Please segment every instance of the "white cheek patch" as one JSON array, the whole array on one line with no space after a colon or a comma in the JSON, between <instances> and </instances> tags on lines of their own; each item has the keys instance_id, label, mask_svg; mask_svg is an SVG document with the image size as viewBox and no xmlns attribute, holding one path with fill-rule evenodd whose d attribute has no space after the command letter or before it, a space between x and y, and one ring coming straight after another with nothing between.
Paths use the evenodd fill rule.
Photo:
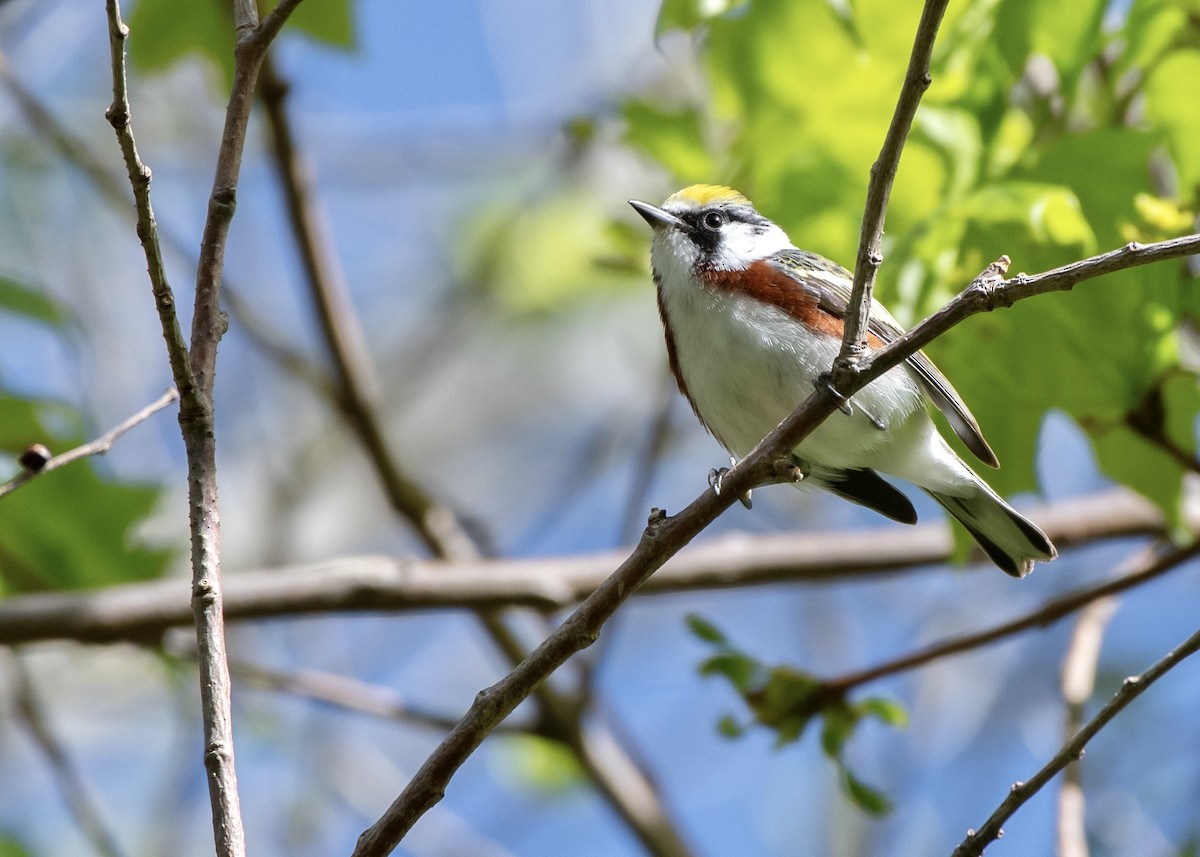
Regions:
<instances>
[{"instance_id":1,"label":"white cheek patch","mask_svg":"<svg viewBox=\"0 0 1200 857\"><path fill-rule=\"evenodd\" d=\"M722 228L721 239L710 263L715 270L742 270L757 261L793 246L784 231L773 224L754 224L737 221L731 221Z\"/></svg>"}]
</instances>

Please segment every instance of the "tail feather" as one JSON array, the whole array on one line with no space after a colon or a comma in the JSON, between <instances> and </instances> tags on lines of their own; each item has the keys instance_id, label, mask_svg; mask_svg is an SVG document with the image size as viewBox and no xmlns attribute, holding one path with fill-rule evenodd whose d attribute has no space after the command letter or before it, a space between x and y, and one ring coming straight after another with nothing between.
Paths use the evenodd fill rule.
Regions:
<instances>
[{"instance_id":1,"label":"tail feather","mask_svg":"<svg viewBox=\"0 0 1200 857\"><path fill-rule=\"evenodd\" d=\"M970 496L962 497L925 490L951 515L962 524L992 561L1006 573L1015 577L1023 577L1031 571L1035 561L1048 561L1057 557L1057 551L1046 535L1033 523L1019 514L1000 498L980 483Z\"/></svg>"}]
</instances>

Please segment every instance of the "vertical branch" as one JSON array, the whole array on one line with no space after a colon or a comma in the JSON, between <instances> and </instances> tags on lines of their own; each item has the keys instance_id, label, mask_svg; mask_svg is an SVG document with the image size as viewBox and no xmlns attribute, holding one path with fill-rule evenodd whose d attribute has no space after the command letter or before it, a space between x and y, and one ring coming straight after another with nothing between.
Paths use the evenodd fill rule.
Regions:
<instances>
[{"instance_id":1,"label":"vertical branch","mask_svg":"<svg viewBox=\"0 0 1200 857\"><path fill-rule=\"evenodd\" d=\"M1084 708L1094 689L1096 671L1105 630L1117 606L1116 598L1108 597L1088 605L1077 619L1064 660L1061 683L1067 713L1065 732L1067 739L1077 733L1084 724ZM1066 767L1058 799L1056 842L1056 857L1088 857L1085 818L1085 804L1080 766L1076 763Z\"/></svg>"},{"instance_id":2,"label":"vertical branch","mask_svg":"<svg viewBox=\"0 0 1200 857\"><path fill-rule=\"evenodd\" d=\"M949 0L926 0L918 26L902 89L879 156L871 168L851 295L848 306L841 353L837 362L856 362L866 352L866 337L874 283L878 269L882 263L882 238L888 202L904 144L921 98L930 85L930 62L934 42Z\"/></svg>"},{"instance_id":3,"label":"vertical branch","mask_svg":"<svg viewBox=\"0 0 1200 857\"><path fill-rule=\"evenodd\" d=\"M220 523L217 488L215 435L212 399L217 347L227 325L220 308L220 284L227 238L236 203L236 192L247 125L258 72L267 47L300 0L282 0L260 25L254 0L233 0L237 36L234 76L199 255L190 347L184 344L172 292L166 280L149 194L150 171L139 159L131 127L125 64L125 43L129 32L121 17L118 0L107 0L114 99L107 115L116 132L137 203L139 236L143 245L172 370L180 395L179 419L187 456L192 578L192 604L197 637L205 764L208 777L216 850L219 857L240 857L246 853L235 771L229 675L225 645L220 573Z\"/></svg>"}]
</instances>

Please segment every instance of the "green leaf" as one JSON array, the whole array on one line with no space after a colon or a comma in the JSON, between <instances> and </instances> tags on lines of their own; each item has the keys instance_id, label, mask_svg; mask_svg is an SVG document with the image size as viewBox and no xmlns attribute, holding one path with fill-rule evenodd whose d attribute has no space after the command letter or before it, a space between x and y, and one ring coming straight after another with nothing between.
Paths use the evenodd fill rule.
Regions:
<instances>
[{"instance_id":1,"label":"green leaf","mask_svg":"<svg viewBox=\"0 0 1200 857\"><path fill-rule=\"evenodd\" d=\"M702 676L720 675L726 677L740 692L747 693L761 686L763 677L763 669L761 664L753 658L740 652L727 649L703 661L698 669Z\"/></svg>"},{"instance_id":2,"label":"green leaf","mask_svg":"<svg viewBox=\"0 0 1200 857\"><path fill-rule=\"evenodd\" d=\"M718 733L727 738L741 738L745 733L746 729L738 722L734 716L728 714L721 717L717 723L717 729Z\"/></svg>"},{"instance_id":3,"label":"green leaf","mask_svg":"<svg viewBox=\"0 0 1200 857\"><path fill-rule=\"evenodd\" d=\"M713 18L730 12L746 4L749 0L663 0L655 27L655 39L659 38L666 33L675 30L691 31Z\"/></svg>"},{"instance_id":4,"label":"green leaf","mask_svg":"<svg viewBox=\"0 0 1200 857\"><path fill-rule=\"evenodd\" d=\"M626 137L629 144L639 149L670 170L683 185L711 180L716 171L713 159L705 144L704 121L699 111L693 108L664 109L639 101L629 101L623 107L622 112L627 124Z\"/></svg>"},{"instance_id":5,"label":"green leaf","mask_svg":"<svg viewBox=\"0 0 1200 857\"><path fill-rule=\"evenodd\" d=\"M869 814L875 816L883 816L892 810L892 803L884 794L860 780L846 767L842 765L840 781L844 792L855 805Z\"/></svg>"},{"instance_id":6,"label":"green leaf","mask_svg":"<svg viewBox=\"0 0 1200 857\"><path fill-rule=\"evenodd\" d=\"M288 20L288 26L306 34L319 43L342 49L353 49L356 43L354 21L351 0L318 0L318 2L304 2L297 7Z\"/></svg>"},{"instance_id":7,"label":"green leaf","mask_svg":"<svg viewBox=\"0 0 1200 857\"><path fill-rule=\"evenodd\" d=\"M721 646L728 646L728 639L718 628L705 618L695 613L689 613L685 618L685 623L693 635L706 642Z\"/></svg>"},{"instance_id":8,"label":"green leaf","mask_svg":"<svg viewBox=\"0 0 1200 857\"><path fill-rule=\"evenodd\" d=\"M880 697L873 697L854 703L853 709L858 716L872 716L890 726L903 728L908 726L908 716L906 710L898 702Z\"/></svg>"},{"instance_id":9,"label":"green leaf","mask_svg":"<svg viewBox=\"0 0 1200 857\"><path fill-rule=\"evenodd\" d=\"M575 754L563 743L532 734L502 735L495 742L491 758L499 778L515 788L543 795L559 795L578 788L585 782L586 777Z\"/></svg>"},{"instance_id":10,"label":"green leaf","mask_svg":"<svg viewBox=\"0 0 1200 857\"><path fill-rule=\"evenodd\" d=\"M192 0L183 4L172 0L138 0L127 19L130 28L129 53L132 62L145 72L161 72L187 57L198 56L211 62L220 71L226 88L232 80L234 36L232 18L227 4L221 0ZM301 32L321 43L340 48L351 48L355 42L351 0L319 0L301 4L288 20L284 32ZM260 3L260 7L273 8L273 4Z\"/></svg>"},{"instance_id":11,"label":"green leaf","mask_svg":"<svg viewBox=\"0 0 1200 857\"><path fill-rule=\"evenodd\" d=\"M0 833L0 857L33 857L33 852L29 851L16 837L5 833Z\"/></svg>"},{"instance_id":12,"label":"green leaf","mask_svg":"<svg viewBox=\"0 0 1200 857\"><path fill-rule=\"evenodd\" d=\"M1103 0L1075 0L1069 4L1057 0L1004 0L996 12L994 42L1014 75L1021 74L1030 56L1036 54L1048 57L1054 64L1060 78L1068 91L1073 88L1074 80L1088 60L1095 56L1100 46L1101 24L1108 3Z\"/></svg>"},{"instance_id":13,"label":"green leaf","mask_svg":"<svg viewBox=\"0 0 1200 857\"><path fill-rule=\"evenodd\" d=\"M854 710L843 702L828 706L822 709L821 714L823 723L821 733L821 741L822 749L829 758L836 761L841 759L846 742L852 737L859 719Z\"/></svg>"},{"instance_id":14,"label":"green leaf","mask_svg":"<svg viewBox=\"0 0 1200 857\"><path fill-rule=\"evenodd\" d=\"M162 72L181 60L195 55L211 62L220 70L226 86L232 81L234 36L231 16L225 7L214 0L193 0L187 3L179 3L172 0L141 0L133 8L127 20L130 31L128 49L131 62L145 72Z\"/></svg>"},{"instance_id":15,"label":"green leaf","mask_svg":"<svg viewBox=\"0 0 1200 857\"><path fill-rule=\"evenodd\" d=\"M55 300L42 292L29 287L9 277L0 276L0 310L16 313L51 325L60 326L66 322L68 316L62 306Z\"/></svg>"},{"instance_id":16,"label":"green leaf","mask_svg":"<svg viewBox=\"0 0 1200 857\"><path fill-rule=\"evenodd\" d=\"M1139 76L1149 69L1180 40L1180 34L1188 25L1186 9L1176 0L1133 0L1127 13L1121 35L1125 45L1112 69L1113 78L1120 80L1132 70Z\"/></svg>"},{"instance_id":17,"label":"green leaf","mask_svg":"<svg viewBox=\"0 0 1200 857\"><path fill-rule=\"evenodd\" d=\"M606 212L597 203L595 197L574 186L545 198L495 206L482 212L466 230L471 239L463 243L457 278L482 291L504 309L518 316L552 313L603 292L647 287L649 276L645 269L648 238L643 230L636 251L639 260L635 268L630 258L633 251L628 229L613 228Z\"/></svg>"},{"instance_id":18,"label":"green leaf","mask_svg":"<svg viewBox=\"0 0 1200 857\"><path fill-rule=\"evenodd\" d=\"M1169 148L1183 188L1194 191L1200 181L1200 97L1196 97L1200 83L1200 50L1176 50L1155 67L1146 84L1146 112L1150 120L1166 129Z\"/></svg>"},{"instance_id":19,"label":"green leaf","mask_svg":"<svg viewBox=\"0 0 1200 857\"><path fill-rule=\"evenodd\" d=\"M151 579L161 575L171 552L147 549L134 543L133 532L157 504L160 492L157 487L117 483L99 478L90 460L81 460L40 476L0 501L0 592L10 592L102 586L120 582ZM66 451L82 442L78 436L50 433L39 416L48 406L0 394L0 448L15 453L36 441L44 443L54 452ZM75 412L59 407L72 418L68 422L79 423Z\"/></svg>"},{"instance_id":20,"label":"green leaf","mask_svg":"<svg viewBox=\"0 0 1200 857\"><path fill-rule=\"evenodd\" d=\"M761 689L746 696L747 700L759 723L775 730L777 734L777 745L782 745L799 739L813 718L821 710L822 704L834 701L822 693L824 687L817 678L787 666L778 666L770 670L766 681L760 685Z\"/></svg>"}]
</instances>

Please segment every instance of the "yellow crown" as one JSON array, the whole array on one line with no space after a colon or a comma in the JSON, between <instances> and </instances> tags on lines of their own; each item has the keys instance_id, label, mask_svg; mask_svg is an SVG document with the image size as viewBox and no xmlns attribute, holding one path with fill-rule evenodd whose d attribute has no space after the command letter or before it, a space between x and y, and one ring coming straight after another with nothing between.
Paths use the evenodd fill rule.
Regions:
<instances>
[{"instance_id":1,"label":"yellow crown","mask_svg":"<svg viewBox=\"0 0 1200 857\"><path fill-rule=\"evenodd\" d=\"M728 203L750 205L749 200L737 191L725 186L702 184L697 184L686 187L669 197L665 204L680 203L690 206L700 207L711 204Z\"/></svg>"}]
</instances>

